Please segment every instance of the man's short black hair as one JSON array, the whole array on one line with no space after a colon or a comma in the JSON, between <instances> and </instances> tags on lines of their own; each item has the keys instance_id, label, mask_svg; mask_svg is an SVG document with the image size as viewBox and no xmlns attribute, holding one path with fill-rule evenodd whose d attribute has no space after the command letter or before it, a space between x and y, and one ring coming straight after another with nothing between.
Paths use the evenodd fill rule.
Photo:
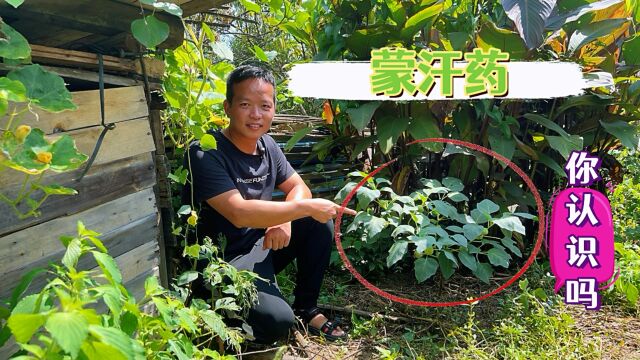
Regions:
<instances>
[{"instance_id":1,"label":"man's short black hair","mask_svg":"<svg viewBox=\"0 0 640 360\"><path fill-rule=\"evenodd\" d=\"M227 81L226 100L231 104L234 94L233 89L233 85L248 79L260 79L272 85L274 89L274 104L276 100L276 87L274 75L269 70L253 65L242 65L231 72L228 76Z\"/></svg>"}]
</instances>

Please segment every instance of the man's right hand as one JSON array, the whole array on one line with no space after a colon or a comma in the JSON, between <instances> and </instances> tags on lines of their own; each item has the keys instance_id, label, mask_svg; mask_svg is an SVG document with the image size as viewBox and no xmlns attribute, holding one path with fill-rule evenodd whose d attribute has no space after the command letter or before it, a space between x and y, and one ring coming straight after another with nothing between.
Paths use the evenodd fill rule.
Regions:
<instances>
[{"instance_id":1,"label":"man's right hand","mask_svg":"<svg viewBox=\"0 0 640 360\"><path fill-rule=\"evenodd\" d=\"M325 199L307 199L301 201L306 208L310 216L321 223L325 223L332 219L336 218L341 206L330 201ZM356 215L357 212L349 208L344 207L344 214L349 215Z\"/></svg>"}]
</instances>

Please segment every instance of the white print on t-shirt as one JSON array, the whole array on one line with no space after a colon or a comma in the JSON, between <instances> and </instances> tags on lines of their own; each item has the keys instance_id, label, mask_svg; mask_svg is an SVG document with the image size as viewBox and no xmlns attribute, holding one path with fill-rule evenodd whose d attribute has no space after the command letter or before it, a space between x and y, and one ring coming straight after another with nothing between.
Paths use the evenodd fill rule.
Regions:
<instances>
[{"instance_id":1,"label":"white print on t-shirt","mask_svg":"<svg viewBox=\"0 0 640 360\"><path fill-rule=\"evenodd\" d=\"M236 181L238 183L245 183L243 184L252 183L257 183L265 181L269 174L259 177L245 179L237 178Z\"/></svg>"}]
</instances>

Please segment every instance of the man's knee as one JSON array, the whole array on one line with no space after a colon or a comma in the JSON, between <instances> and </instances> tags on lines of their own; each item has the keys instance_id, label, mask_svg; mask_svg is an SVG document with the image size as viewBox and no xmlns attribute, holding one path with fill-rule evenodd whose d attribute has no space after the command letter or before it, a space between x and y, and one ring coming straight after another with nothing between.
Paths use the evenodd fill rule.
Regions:
<instances>
[{"instance_id":1,"label":"man's knee","mask_svg":"<svg viewBox=\"0 0 640 360\"><path fill-rule=\"evenodd\" d=\"M272 343L287 336L290 330L295 324L295 317L291 308L283 299L269 299L274 301L269 301L251 310L248 320L248 322L252 329L256 342L268 344Z\"/></svg>"}]
</instances>

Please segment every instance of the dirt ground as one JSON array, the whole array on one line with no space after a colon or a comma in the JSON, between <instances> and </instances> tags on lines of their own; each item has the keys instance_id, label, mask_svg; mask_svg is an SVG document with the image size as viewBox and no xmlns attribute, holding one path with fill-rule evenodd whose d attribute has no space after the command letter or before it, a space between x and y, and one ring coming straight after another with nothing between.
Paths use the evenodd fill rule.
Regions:
<instances>
[{"instance_id":1,"label":"dirt ground","mask_svg":"<svg viewBox=\"0 0 640 360\"><path fill-rule=\"evenodd\" d=\"M283 342L279 348L258 349L237 358L244 359L310 359L325 360L348 359L379 359L376 340L393 337L399 339L408 327L419 329L417 335L431 335L443 339L453 329L467 322L468 306L421 308L394 303L375 294L356 282L352 281L340 283L336 278L330 277L326 281L323 300L331 302L325 306L325 313L332 317L338 316L342 318L347 328L353 332L355 324L351 322L350 308L360 313L358 319L370 320L373 313L378 319L375 336L363 336L336 343L327 342L323 338L307 335L302 327L297 334L292 334L288 342ZM566 306L567 310L587 339L592 340L599 346L604 359L640 359L640 319L637 314L625 313L619 306L604 305L600 311L588 311L580 306ZM480 283L474 278L456 274L454 279L444 284L416 285L401 274L391 274L383 278L375 279L378 287L393 294L419 300L438 302L466 299L491 291L511 276L497 274L490 285ZM479 326L490 326L499 315L508 292L519 291L516 283L498 295L474 304L475 320ZM423 354L424 358L429 359L435 355Z\"/></svg>"}]
</instances>

